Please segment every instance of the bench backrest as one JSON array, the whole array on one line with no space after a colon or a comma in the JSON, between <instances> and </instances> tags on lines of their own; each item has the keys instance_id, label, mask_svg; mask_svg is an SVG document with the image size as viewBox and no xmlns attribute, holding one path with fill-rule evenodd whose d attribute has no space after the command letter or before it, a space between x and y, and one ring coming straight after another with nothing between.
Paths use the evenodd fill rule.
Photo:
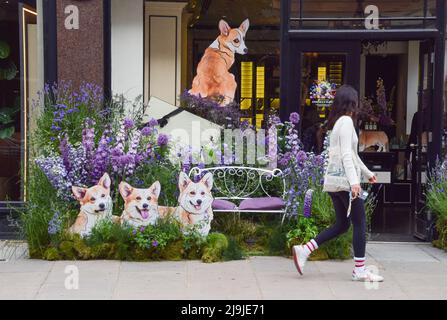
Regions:
<instances>
[{"instance_id":1,"label":"bench backrest","mask_svg":"<svg viewBox=\"0 0 447 320\"><path fill-rule=\"evenodd\" d=\"M283 172L279 169L275 169L271 170L263 168L244 167L238 166L226 166L222 167L217 167L203 168L195 167L190 170L189 175L191 179L201 176L209 172L213 175L214 181L213 194L215 199L240 200L256 197L280 197L284 199L286 190L286 185Z\"/></svg>"}]
</instances>

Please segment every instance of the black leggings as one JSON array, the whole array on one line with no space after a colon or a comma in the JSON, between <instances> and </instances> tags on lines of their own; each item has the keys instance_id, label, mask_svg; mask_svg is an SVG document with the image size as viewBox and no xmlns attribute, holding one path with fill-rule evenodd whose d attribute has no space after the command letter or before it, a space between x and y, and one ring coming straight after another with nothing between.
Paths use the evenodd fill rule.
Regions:
<instances>
[{"instance_id":1,"label":"black leggings","mask_svg":"<svg viewBox=\"0 0 447 320\"><path fill-rule=\"evenodd\" d=\"M333 193L330 193L335 210L336 216L336 220L335 224L322 232L315 238L315 240L319 246L325 242L338 236L348 231L350 226L350 219L353 225L353 248L355 257L360 258L365 257L366 245L366 217L363 200L358 198L352 201L352 205L350 217L347 217L347 213L350 199L349 198L349 192L337 192Z\"/></svg>"}]
</instances>

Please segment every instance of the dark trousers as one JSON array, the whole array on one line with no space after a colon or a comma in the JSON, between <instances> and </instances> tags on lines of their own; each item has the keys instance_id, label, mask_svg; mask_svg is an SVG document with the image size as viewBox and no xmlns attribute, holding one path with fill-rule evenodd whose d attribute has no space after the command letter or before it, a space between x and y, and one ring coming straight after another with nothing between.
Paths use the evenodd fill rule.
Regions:
<instances>
[{"instance_id":1,"label":"dark trousers","mask_svg":"<svg viewBox=\"0 0 447 320\"><path fill-rule=\"evenodd\" d=\"M350 201L348 192L336 192L334 193L330 193L335 210L336 216L336 223L322 232L315 238L315 240L319 246L325 242L334 238L348 231L350 226L351 221L353 225L353 242L354 256L360 258L365 257L366 245L366 217L363 200L358 198L352 201L351 213L349 218L347 217L347 213Z\"/></svg>"}]
</instances>

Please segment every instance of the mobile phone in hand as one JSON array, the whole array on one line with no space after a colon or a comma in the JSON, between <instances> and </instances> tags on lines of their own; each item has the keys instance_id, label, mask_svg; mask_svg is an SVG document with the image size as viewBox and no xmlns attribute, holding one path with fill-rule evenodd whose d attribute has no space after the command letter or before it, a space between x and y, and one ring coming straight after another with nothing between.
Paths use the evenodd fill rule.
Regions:
<instances>
[{"instance_id":1,"label":"mobile phone in hand","mask_svg":"<svg viewBox=\"0 0 447 320\"><path fill-rule=\"evenodd\" d=\"M365 199L367 199L369 195L367 191L364 191L360 192L360 193L358 197L359 198L365 201L367 200Z\"/></svg>"}]
</instances>

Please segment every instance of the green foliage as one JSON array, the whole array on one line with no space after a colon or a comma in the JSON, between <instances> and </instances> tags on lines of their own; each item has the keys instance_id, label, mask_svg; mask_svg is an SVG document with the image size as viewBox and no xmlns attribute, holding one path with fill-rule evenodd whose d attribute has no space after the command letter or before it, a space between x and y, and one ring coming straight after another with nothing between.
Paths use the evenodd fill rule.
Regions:
<instances>
[{"instance_id":1,"label":"green foliage","mask_svg":"<svg viewBox=\"0 0 447 320\"><path fill-rule=\"evenodd\" d=\"M223 257L224 252L228 247L228 241L227 237L223 234L219 233L212 233L208 235L206 244L203 250L202 261L206 263L211 263L221 261Z\"/></svg>"},{"instance_id":2,"label":"green foliage","mask_svg":"<svg viewBox=\"0 0 447 320\"><path fill-rule=\"evenodd\" d=\"M91 235L87 239L88 245L93 246L107 242L112 242L116 241L123 242L130 242L131 236L131 229L127 227L124 227L109 220L103 220L98 223L92 230Z\"/></svg>"},{"instance_id":3,"label":"green foliage","mask_svg":"<svg viewBox=\"0 0 447 320\"><path fill-rule=\"evenodd\" d=\"M229 214L215 215L212 227L213 229L225 234L230 237L241 243L254 237L257 231L257 225L253 222L245 219L241 219L240 214L236 213L227 213Z\"/></svg>"},{"instance_id":4,"label":"green foliage","mask_svg":"<svg viewBox=\"0 0 447 320\"><path fill-rule=\"evenodd\" d=\"M225 251L224 249L223 256L223 261L241 260L244 258L244 254L243 250L241 246L234 238L230 237L228 240L228 246Z\"/></svg>"},{"instance_id":5,"label":"green foliage","mask_svg":"<svg viewBox=\"0 0 447 320\"><path fill-rule=\"evenodd\" d=\"M275 224L272 228L268 237L268 253L271 255L281 255L285 253L285 251L288 247L288 240L287 236L288 232L291 228L290 224L279 225Z\"/></svg>"},{"instance_id":6,"label":"green foliage","mask_svg":"<svg viewBox=\"0 0 447 320\"><path fill-rule=\"evenodd\" d=\"M435 187L435 188L427 192L427 206L440 217L447 219L447 192L436 192L436 188L438 190L447 190L447 181L445 182L438 182Z\"/></svg>"},{"instance_id":7,"label":"green foliage","mask_svg":"<svg viewBox=\"0 0 447 320\"><path fill-rule=\"evenodd\" d=\"M137 229L132 230L133 236L132 241L134 241L140 248L145 249L155 248L158 249L164 249L169 243L173 242L182 238L182 234L181 227L178 222L177 222L172 219L160 219L155 225L151 225Z\"/></svg>"},{"instance_id":8,"label":"green foliage","mask_svg":"<svg viewBox=\"0 0 447 320\"><path fill-rule=\"evenodd\" d=\"M164 161L158 164L151 163L140 166L135 173L134 180L128 181L131 184L135 185L139 183L145 186L149 186L156 181L159 181L162 186L162 189L159 198L159 206L177 206L178 191L177 187L178 183L178 178L180 171L180 167L168 161Z\"/></svg>"},{"instance_id":9,"label":"green foliage","mask_svg":"<svg viewBox=\"0 0 447 320\"><path fill-rule=\"evenodd\" d=\"M4 41L0 41L0 59L5 59L9 57L10 53L10 48L9 44Z\"/></svg>"},{"instance_id":10,"label":"green foliage","mask_svg":"<svg viewBox=\"0 0 447 320\"><path fill-rule=\"evenodd\" d=\"M352 242L352 228L348 232L322 245L321 250L324 250L326 252L329 259L339 259L343 260L352 258L351 250Z\"/></svg>"},{"instance_id":11,"label":"green foliage","mask_svg":"<svg viewBox=\"0 0 447 320\"><path fill-rule=\"evenodd\" d=\"M309 218L299 217L297 222L296 227L287 233L287 243L291 246L299 244L303 244L306 243L317 236L319 232L319 229L315 223L315 221L313 218Z\"/></svg>"},{"instance_id":12,"label":"green foliage","mask_svg":"<svg viewBox=\"0 0 447 320\"><path fill-rule=\"evenodd\" d=\"M23 236L27 239L30 250L42 254L46 247L51 242L51 237L48 232L49 223L54 215L55 209L65 213L69 212L72 208L69 203L59 200L55 195L53 188L43 173L31 164L29 169L28 180L28 200L24 207L23 211L19 212L21 216L21 227Z\"/></svg>"},{"instance_id":13,"label":"green foliage","mask_svg":"<svg viewBox=\"0 0 447 320\"><path fill-rule=\"evenodd\" d=\"M438 233L439 239L434 241L433 245L439 248L447 249L447 160L443 162L438 161L430 174L426 195L427 207L434 212L437 216L436 228Z\"/></svg>"},{"instance_id":14,"label":"green foliage","mask_svg":"<svg viewBox=\"0 0 447 320\"><path fill-rule=\"evenodd\" d=\"M6 139L12 137L15 131L14 123L15 121L14 117L18 112L20 109L16 107L14 108L1 108L0 111L0 139Z\"/></svg>"}]
</instances>

